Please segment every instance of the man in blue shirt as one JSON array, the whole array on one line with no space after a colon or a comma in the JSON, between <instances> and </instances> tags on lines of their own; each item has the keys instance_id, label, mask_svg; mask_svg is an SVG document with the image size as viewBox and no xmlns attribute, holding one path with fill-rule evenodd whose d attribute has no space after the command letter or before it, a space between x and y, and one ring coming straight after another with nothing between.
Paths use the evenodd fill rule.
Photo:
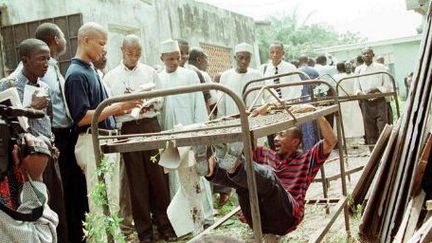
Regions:
<instances>
[{"instance_id":1,"label":"man in blue shirt","mask_svg":"<svg viewBox=\"0 0 432 243\"><path fill-rule=\"evenodd\" d=\"M96 23L89 22L81 26L78 32L78 46L76 54L71 63L66 74L65 93L68 106L74 124L74 128L79 134L75 150L76 159L78 164L84 172L87 180L87 191L89 192L97 181L96 169L96 165L90 128L91 123L96 107L104 100L108 98L107 92L99 76L91 63L100 59L106 54L107 32L103 27ZM124 114L129 110L137 106L137 101L112 104L104 109L99 118L99 127L105 129L115 129L115 123L113 116ZM106 180L109 189L108 196L111 203L118 204L118 175L114 173L112 180ZM89 200L90 212L96 209ZM118 163L115 163L115 167L118 167Z\"/></svg>"}]
</instances>

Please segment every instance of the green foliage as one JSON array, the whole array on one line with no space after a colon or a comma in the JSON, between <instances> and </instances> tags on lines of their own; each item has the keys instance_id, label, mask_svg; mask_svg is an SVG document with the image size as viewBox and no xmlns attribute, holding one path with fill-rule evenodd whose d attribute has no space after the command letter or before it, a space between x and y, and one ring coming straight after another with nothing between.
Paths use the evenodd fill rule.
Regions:
<instances>
[{"instance_id":1,"label":"green foliage","mask_svg":"<svg viewBox=\"0 0 432 243\"><path fill-rule=\"evenodd\" d=\"M108 230L116 242L125 242L124 236L120 230L120 224L122 219L115 214L108 216L102 215L102 210L88 212L85 217L84 230L87 242L93 242L97 243L101 242L107 242L106 233ZM95 207L102 209L104 205L108 205L112 212L117 212L119 207L115 204L108 201L107 196L107 187L105 183L97 182L92 188L90 194L90 199ZM104 157L101 160L100 166L97 170L97 175L105 174L105 176L111 176L114 170L115 162Z\"/></svg>"},{"instance_id":2,"label":"green foliage","mask_svg":"<svg viewBox=\"0 0 432 243\"><path fill-rule=\"evenodd\" d=\"M344 44L356 43L366 40L357 33L348 32L340 34L335 31L332 27L321 24L306 24L307 20L313 14L309 14L302 22L299 18L295 8L290 15L281 15L281 17L273 17L269 19L271 26L263 25L257 27L257 36L260 52L260 57L263 62L269 58L268 49L270 45L273 41L280 41L284 43L285 47L285 59L290 60L298 57L302 55L314 56L322 53L314 53L314 49Z\"/></svg>"}]
</instances>

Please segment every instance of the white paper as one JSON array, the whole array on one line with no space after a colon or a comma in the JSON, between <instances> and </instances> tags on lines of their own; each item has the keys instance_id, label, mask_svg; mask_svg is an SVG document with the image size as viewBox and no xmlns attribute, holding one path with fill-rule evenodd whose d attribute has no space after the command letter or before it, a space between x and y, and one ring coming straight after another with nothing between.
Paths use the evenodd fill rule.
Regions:
<instances>
[{"instance_id":1,"label":"white paper","mask_svg":"<svg viewBox=\"0 0 432 243\"><path fill-rule=\"evenodd\" d=\"M46 89L39 87L38 87L31 85L25 85L24 90L23 101L22 105L25 107L29 107L31 106L32 98L33 95L36 91L36 95L39 97L48 96Z\"/></svg>"},{"instance_id":2,"label":"white paper","mask_svg":"<svg viewBox=\"0 0 432 243\"><path fill-rule=\"evenodd\" d=\"M21 102L17 91L16 88L10 88L2 92L0 92L0 102L5 102L3 101L9 100L9 103L13 106L19 108L23 108L23 106ZM28 119L25 117L18 117L18 121L23 129L23 130L27 131L27 130L29 127L28 123Z\"/></svg>"}]
</instances>

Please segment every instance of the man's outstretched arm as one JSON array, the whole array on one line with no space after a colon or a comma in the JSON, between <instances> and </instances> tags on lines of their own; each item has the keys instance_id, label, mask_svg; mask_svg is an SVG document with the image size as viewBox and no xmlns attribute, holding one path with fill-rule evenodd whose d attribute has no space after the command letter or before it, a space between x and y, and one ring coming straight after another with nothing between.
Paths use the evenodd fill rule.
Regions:
<instances>
[{"instance_id":1,"label":"man's outstretched arm","mask_svg":"<svg viewBox=\"0 0 432 243\"><path fill-rule=\"evenodd\" d=\"M323 145L323 151L325 154L329 154L333 149L337 143L338 141L333 129L327 120L323 117L319 117L317 120L324 142Z\"/></svg>"}]
</instances>

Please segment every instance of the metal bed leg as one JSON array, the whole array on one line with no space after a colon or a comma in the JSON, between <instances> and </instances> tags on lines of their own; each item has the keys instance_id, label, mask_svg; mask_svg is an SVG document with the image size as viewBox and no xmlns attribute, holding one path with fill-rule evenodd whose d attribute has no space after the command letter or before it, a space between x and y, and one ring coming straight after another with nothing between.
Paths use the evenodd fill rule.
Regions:
<instances>
[{"instance_id":1,"label":"metal bed leg","mask_svg":"<svg viewBox=\"0 0 432 243\"><path fill-rule=\"evenodd\" d=\"M322 165L321 164L320 169L322 180L323 194L324 198L328 198L328 182L326 178L324 165ZM328 209L328 204L326 204L326 214L329 214L330 212L329 207Z\"/></svg>"},{"instance_id":2,"label":"metal bed leg","mask_svg":"<svg viewBox=\"0 0 432 243\"><path fill-rule=\"evenodd\" d=\"M342 193L344 197L347 197L347 191L346 176L345 165L342 146L338 146L338 150L340 159L340 163L341 179ZM351 236L350 230L349 215L349 211L348 206L349 205L345 204L344 209L345 229L346 229L347 237L350 238ZM340 143L342 136L342 132L340 118L339 113L335 113L336 122L337 130L337 135L339 142Z\"/></svg>"}]
</instances>

